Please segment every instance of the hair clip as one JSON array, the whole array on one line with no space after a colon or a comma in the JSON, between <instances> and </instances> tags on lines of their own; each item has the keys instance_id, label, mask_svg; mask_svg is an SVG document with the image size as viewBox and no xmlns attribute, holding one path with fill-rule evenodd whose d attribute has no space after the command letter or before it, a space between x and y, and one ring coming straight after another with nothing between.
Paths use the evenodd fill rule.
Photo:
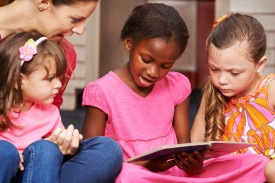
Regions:
<instances>
[{"instance_id":1,"label":"hair clip","mask_svg":"<svg viewBox=\"0 0 275 183\"><path fill-rule=\"evenodd\" d=\"M213 28L217 26L217 25L228 17L227 15L223 15L223 16L219 18L215 23L214 21Z\"/></svg>"},{"instance_id":2,"label":"hair clip","mask_svg":"<svg viewBox=\"0 0 275 183\"><path fill-rule=\"evenodd\" d=\"M22 66L24 62L29 61L32 59L35 54L37 54L37 46L43 41L47 39L46 37L42 37L40 38L36 41L32 40L34 39L30 39L23 45L25 46L20 47L19 50L21 62L21 66Z\"/></svg>"}]
</instances>

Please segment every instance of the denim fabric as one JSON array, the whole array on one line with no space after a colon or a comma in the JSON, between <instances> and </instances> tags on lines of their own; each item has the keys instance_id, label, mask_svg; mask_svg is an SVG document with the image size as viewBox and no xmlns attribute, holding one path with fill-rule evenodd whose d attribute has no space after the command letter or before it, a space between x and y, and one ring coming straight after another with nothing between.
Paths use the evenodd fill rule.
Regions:
<instances>
[{"instance_id":1,"label":"denim fabric","mask_svg":"<svg viewBox=\"0 0 275 183\"><path fill-rule=\"evenodd\" d=\"M20 163L20 158L17 150L15 146L10 143L6 141L0 140L0 182L3 183L10 183L13 176L14 175L16 174L18 167L19 161Z\"/></svg>"},{"instance_id":2,"label":"denim fabric","mask_svg":"<svg viewBox=\"0 0 275 183\"><path fill-rule=\"evenodd\" d=\"M112 139L102 136L85 140L81 142L78 152L73 156L65 156L63 161L63 156L57 146L57 145L50 141L42 140L33 143L27 147L23 153L25 170L23 172L17 171L19 160L19 156L17 150L12 144L4 141L0 141L0 151L6 153L0 153L0 161L4 161L0 165L0 182L7 183L13 182L34 183L59 183L57 182L66 183L109 183L114 182L121 169L122 163L122 151L119 145Z\"/></svg>"},{"instance_id":3,"label":"denim fabric","mask_svg":"<svg viewBox=\"0 0 275 183\"><path fill-rule=\"evenodd\" d=\"M72 156L69 160L64 163L61 169L60 176L60 182L63 183L110 183L114 182L121 169L122 165L122 151L118 143L112 139L104 136L100 136L82 141L81 145L76 155Z\"/></svg>"}]
</instances>

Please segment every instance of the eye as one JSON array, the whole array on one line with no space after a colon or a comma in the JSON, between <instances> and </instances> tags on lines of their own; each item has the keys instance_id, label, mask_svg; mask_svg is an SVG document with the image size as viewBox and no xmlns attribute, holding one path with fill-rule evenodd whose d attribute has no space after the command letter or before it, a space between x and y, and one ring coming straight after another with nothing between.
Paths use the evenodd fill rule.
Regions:
<instances>
[{"instance_id":1,"label":"eye","mask_svg":"<svg viewBox=\"0 0 275 183\"><path fill-rule=\"evenodd\" d=\"M173 65L169 65L171 64L167 65L163 65L161 66L162 68L167 70L172 68Z\"/></svg>"},{"instance_id":2,"label":"eye","mask_svg":"<svg viewBox=\"0 0 275 183\"><path fill-rule=\"evenodd\" d=\"M141 57L141 58L143 62L148 64L149 62L150 64L151 60L146 58Z\"/></svg>"},{"instance_id":3,"label":"eye","mask_svg":"<svg viewBox=\"0 0 275 183\"><path fill-rule=\"evenodd\" d=\"M219 71L218 70L217 68L209 67L210 71L215 72Z\"/></svg>"},{"instance_id":4,"label":"eye","mask_svg":"<svg viewBox=\"0 0 275 183\"><path fill-rule=\"evenodd\" d=\"M231 75L233 76L237 76L241 73L234 72L231 72Z\"/></svg>"},{"instance_id":5,"label":"eye","mask_svg":"<svg viewBox=\"0 0 275 183\"><path fill-rule=\"evenodd\" d=\"M82 21L84 19L78 18L72 18L72 23L78 23Z\"/></svg>"}]
</instances>

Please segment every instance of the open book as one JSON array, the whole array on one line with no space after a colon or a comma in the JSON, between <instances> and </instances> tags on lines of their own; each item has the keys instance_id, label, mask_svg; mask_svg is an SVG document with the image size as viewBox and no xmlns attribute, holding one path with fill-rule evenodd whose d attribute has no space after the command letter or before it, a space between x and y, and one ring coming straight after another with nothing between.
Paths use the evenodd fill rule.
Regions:
<instances>
[{"instance_id":1,"label":"open book","mask_svg":"<svg viewBox=\"0 0 275 183\"><path fill-rule=\"evenodd\" d=\"M208 142L189 143L170 145L162 146L158 148L143 154L127 159L126 162L130 162L141 161L145 160L154 159L171 154L177 154L175 153L185 152L190 153L196 151L204 150L206 149L210 149L210 152L204 157L209 158L213 158L228 154L237 151L256 145L256 143L236 142L215 141L210 141Z\"/></svg>"}]
</instances>

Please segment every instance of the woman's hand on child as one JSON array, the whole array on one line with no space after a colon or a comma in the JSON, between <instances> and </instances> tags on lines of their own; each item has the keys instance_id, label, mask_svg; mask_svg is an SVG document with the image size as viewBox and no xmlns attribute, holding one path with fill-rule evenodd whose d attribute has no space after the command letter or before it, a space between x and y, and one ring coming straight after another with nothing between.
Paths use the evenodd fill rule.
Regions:
<instances>
[{"instance_id":1,"label":"woman's hand on child","mask_svg":"<svg viewBox=\"0 0 275 183\"><path fill-rule=\"evenodd\" d=\"M47 140L49 140L57 144L59 148L63 155L74 155L77 151L79 147L80 142L83 138L83 137L79 132L77 129L75 129L73 125L69 125L67 129L63 129L59 128L54 131L51 136L46 139Z\"/></svg>"},{"instance_id":2,"label":"woman's hand on child","mask_svg":"<svg viewBox=\"0 0 275 183\"><path fill-rule=\"evenodd\" d=\"M208 151L210 150L204 150L202 151L195 151L192 153L180 153L176 155L175 163L177 167L181 169L190 174L197 174L201 173L203 167L203 163L205 155L210 152Z\"/></svg>"},{"instance_id":3,"label":"woman's hand on child","mask_svg":"<svg viewBox=\"0 0 275 183\"><path fill-rule=\"evenodd\" d=\"M24 160L22 153L18 151L20 157L20 161L18 167L20 171L23 171L24 169L24 164L23 166Z\"/></svg>"}]
</instances>

